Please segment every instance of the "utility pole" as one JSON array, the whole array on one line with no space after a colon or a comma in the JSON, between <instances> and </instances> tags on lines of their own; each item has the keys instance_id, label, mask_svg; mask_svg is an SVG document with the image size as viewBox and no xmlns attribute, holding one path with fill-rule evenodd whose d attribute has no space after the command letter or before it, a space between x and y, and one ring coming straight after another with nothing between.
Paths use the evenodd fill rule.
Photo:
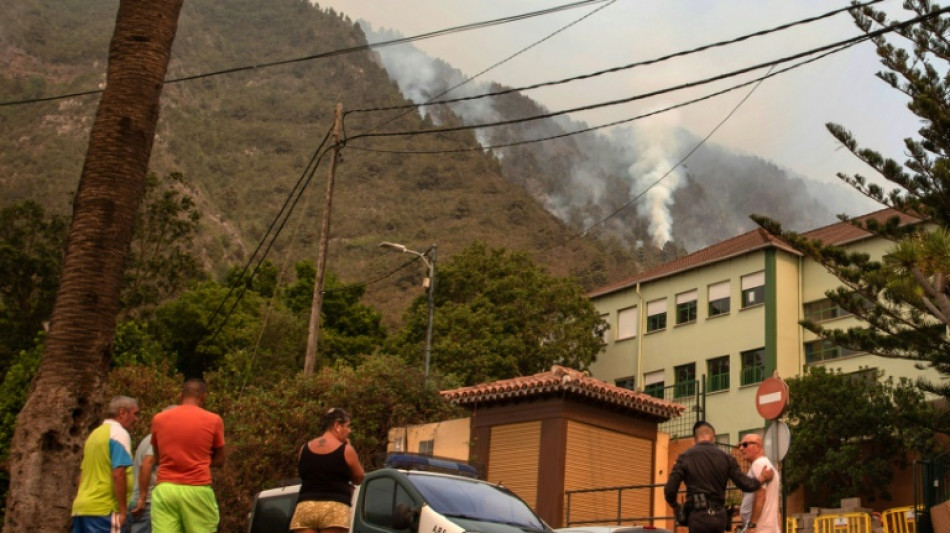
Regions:
<instances>
[{"instance_id":1,"label":"utility pole","mask_svg":"<svg viewBox=\"0 0 950 533\"><path fill-rule=\"evenodd\" d=\"M339 157L342 114L342 103L338 103L335 110L333 134L333 152L328 179L325 208L321 234L318 250L315 281L308 332L308 340L304 365L304 375L308 376L313 374L315 367L323 297L323 291L326 267L326 260L330 228L332 200L336 166Z\"/></svg>"}]
</instances>

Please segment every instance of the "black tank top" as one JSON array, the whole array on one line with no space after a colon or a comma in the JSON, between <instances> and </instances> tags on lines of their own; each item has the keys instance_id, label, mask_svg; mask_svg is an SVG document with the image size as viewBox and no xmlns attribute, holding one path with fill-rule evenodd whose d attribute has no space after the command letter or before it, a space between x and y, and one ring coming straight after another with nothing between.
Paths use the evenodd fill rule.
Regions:
<instances>
[{"instance_id":1,"label":"black tank top","mask_svg":"<svg viewBox=\"0 0 950 533\"><path fill-rule=\"evenodd\" d=\"M336 450L326 454L317 454L312 452L305 443L298 464L298 469L301 480L301 487L298 501L333 501L351 505L351 488L349 484L351 477L351 470L344 457L345 444L341 444Z\"/></svg>"}]
</instances>

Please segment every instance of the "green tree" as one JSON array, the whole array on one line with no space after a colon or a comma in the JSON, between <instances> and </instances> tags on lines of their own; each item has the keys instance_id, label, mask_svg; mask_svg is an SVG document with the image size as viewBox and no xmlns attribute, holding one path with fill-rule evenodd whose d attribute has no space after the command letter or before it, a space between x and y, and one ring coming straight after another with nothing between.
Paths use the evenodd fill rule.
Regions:
<instances>
[{"instance_id":1,"label":"green tree","mask_svg":"<svg viewBox=\"0 0 950 533\"><path fill-rule=\"evenodd\" d=\"M182 290L188 282L199 277L201 271L197 260L192 251L194 237L197 231L200 218L194 199L186 192L187 185L181 173L173 172L160 179L154 173L147 176L143 206L137 212L135 230L126 264L121 301L124 315L138 316L147 313L159 303Z\"/></svg>"},{"instance_id":2,"label":"green tree","mask_svg":"<svg viewBox=\"0 0 950 533\"><path fill-rule=\"evenodd\" d=\"M804 484L807 506L836 507L842 498L858 496L868 501L892 499L886 488L893 478L895 469L907 467L907 452L926 453L934 449L934 434L916 422L931 415L934 407L925 401L923 394L906 379L896 382L891 378L881 380L881 371L867 370L851 374L828 370L821 366L808 368L804 376L788 379L790 399L787 415L793 436L783 473L787 487L792 490Z\"/></svg>"},{"instance_id":3,"label":"green tree","mask_svg":"<svg viewBox=\"0 0 950 533\"><path fill-rule=\"evenodd\" d=\"M885 357L915 361L924 368L931 368L945 379L920 379L916 385L922 390L950 401L950 340L945 333L950 325L950 303L948 230L950 226L950 86L946 66L950 60L946 19L934 14L939 7L928 0L909 0L904 6L916 15L931 15L921 23L898 30L900 36L913 45L906 48L889 43L883 35L873 39L885 70L877 74L881 80L909 97L908 109L921 119L920 138L904 139L907 158L903 165L871 149L861 148L850 132L838 124L828 124L829 131L841 144L889 183L890 190L860 174L838 174L839 178L863 193L901 214L885 220L869 216L849 221L876 236L893 242L893 247L880 260L836 246L829 246L782 229L781 224L761 216L752 217L765 229L784 238L809 257L821 263L842 282L843 286L827 293L828 298L863 321L862 326L845 330L825 327L812 322L803 322L804 327L841 346ZM890 23L884 14L867 7L855 12L857 26L866 33ZM918 421L933 430L950 433L950 410L945 409L932 418ZM905 224L922 219L927 223Z\"/></svg>"},{"instance_id":4,"label":"green tree","mask_svg":"<svg viewBox=\"0 0 950 533\"><path fill-rule=\"evenodd\" d=\"M21 351L33 348L35 335L44 328L42 323L50 318L58 284L67 225L66 219L58 215L47 218L42 207L34 202L27 201L0 209L0 339L0 377Z\"/></svg>"},{"instance_id":5,"label":"green tree","mask_svg":"<svg viewBox=\"0 0 950 533\"><path fill-rule=\"evenodd\" d=\"M431 367L435 372L454 376L465 385L535 373L550 369L552 364L560 364L582 370L586 369L604 346L604 336L607 326L575 280L553 277L534 264L526 253L487 248L483 243L475 243L440 265L436 274ZM423 357L427 319L427 296L421 294L411 305L405 316L404 325L393 340L392 349L410 362L421 363Z\"/></svg>"}]
</instances>

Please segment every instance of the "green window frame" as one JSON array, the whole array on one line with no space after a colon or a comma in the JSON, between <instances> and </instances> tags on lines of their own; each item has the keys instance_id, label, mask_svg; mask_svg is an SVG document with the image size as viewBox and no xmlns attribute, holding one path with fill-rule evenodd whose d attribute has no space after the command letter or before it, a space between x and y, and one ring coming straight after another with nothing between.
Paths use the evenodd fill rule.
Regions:
<instances>
[{"instance_id":1,"label":"green window frame","mask_svg":"<svg viewBox=\"0 0 950 533\"><path fill-rule=\"evenodd\" d=\"M804 316L805 320L816 322L821 322L852 315L850 312L842 308L826 297L825 299L806 303L803 306Z\"/></svg>"},{"instance_id":2,"label":"green window frame","mask_svg":"<svg viewBox=\"0 0 950 533\"><path fill-rule=\"evenodd\" d=\"M740 355L741 362L740 379L740 386L746 386L764 381L765 365L765 348L759 348L753 350L743 351Z\"/></svg>"},{"instance_id":3,"label":"green window frame","mask_svg":"<svg viewBox=\"0 0 950 533\"><path fill-rule=\"evenodd\" d=\"M723 356L707 360L707 392L715 392L729 389L730 385L730 365L729 356Z\"/></svg>"},{"instance_id":4,"label":"green window frame","mask_svg":"<svg viewBox=\"0 0 950 533\"><path fill-rule=\"evenodd\" d=\"M665 383L661 381L645 386L643 392L646 394L659 399L664 399Z\"/></svg>"},{"instance_id":5,"label":"green window frame","mask_svg":"<svg viewBox=\"0 0 950 533\"><path fill-rule=\"evenodd\" d=\"M807 342L804 345L806 363L814 363L831 360L856 354L860 352L836 345L827 339L820 339L815 341Z\"/></svg>"},{"instance_id":6,"label":"green window frame","mask_svg":"<svg viewBox=\"0 0 950 533\"><path fill-rule=\"evenodd\" d=\"M674 367L674 397L677 398L692 396L696 394L696 378L695 363L686 364Z\"/></svg>"}]
</instances>

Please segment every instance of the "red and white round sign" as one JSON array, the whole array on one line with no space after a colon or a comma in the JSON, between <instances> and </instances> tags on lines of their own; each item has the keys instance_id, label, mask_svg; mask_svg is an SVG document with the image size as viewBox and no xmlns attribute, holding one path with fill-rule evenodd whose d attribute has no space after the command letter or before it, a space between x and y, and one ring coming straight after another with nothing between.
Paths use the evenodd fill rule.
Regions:
<instances>
[{"instance_id":1,"label":"red and white round sign","mask_svg":"<svg viewBox=\"0 0 950 533\"><path fill-rule=\"evenodd\" d=\"M784 381L777 377L770 377L762 381L756 393L756 407L760 415L767 420L774 420L780 417L788 405L789 394L787 385Z\"/></svg>"}]
</instances>

